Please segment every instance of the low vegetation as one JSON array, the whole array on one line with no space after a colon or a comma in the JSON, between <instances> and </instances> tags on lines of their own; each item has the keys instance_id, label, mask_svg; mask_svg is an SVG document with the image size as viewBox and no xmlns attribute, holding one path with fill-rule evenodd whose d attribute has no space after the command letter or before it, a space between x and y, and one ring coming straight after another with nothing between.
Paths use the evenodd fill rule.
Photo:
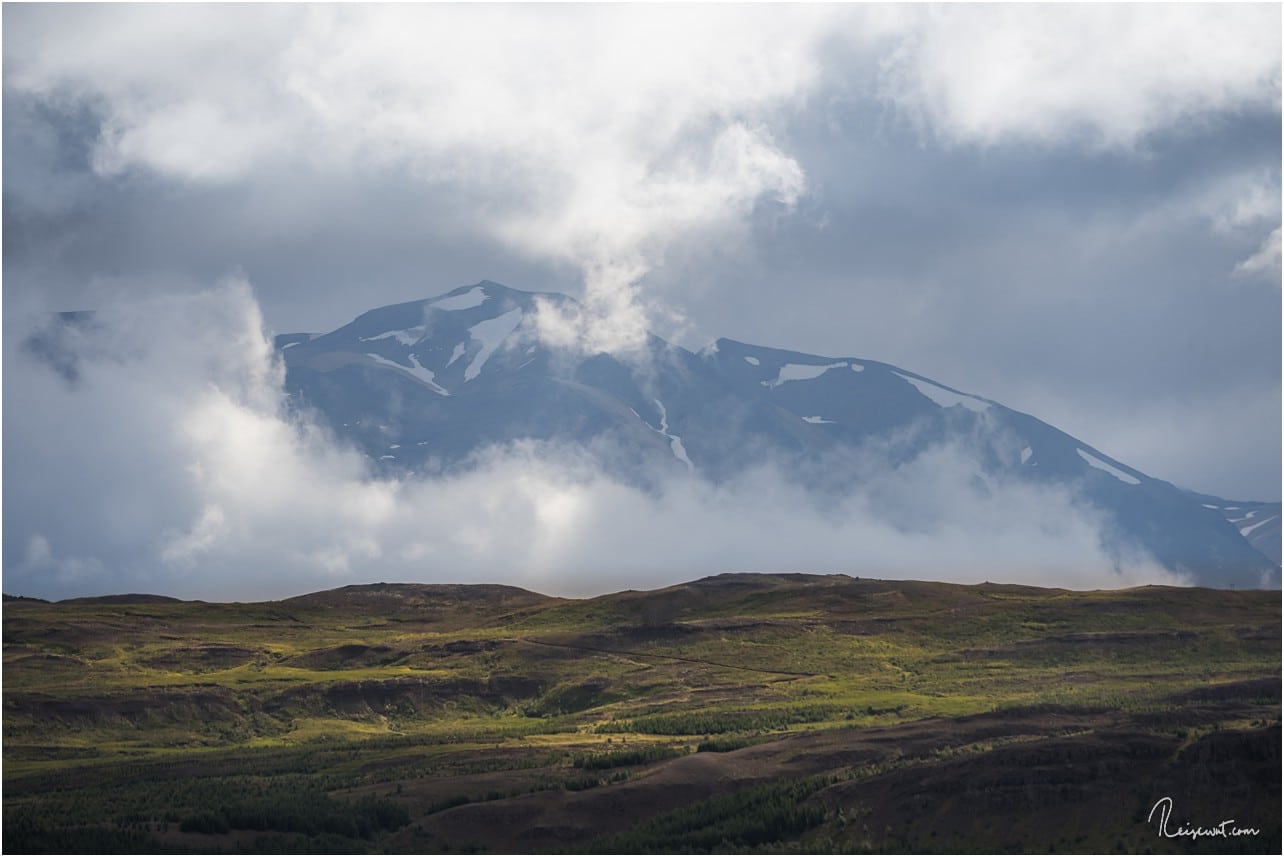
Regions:
<instances>
[{"instance_id":1,"label":"low vegetation","mask_svg":"<svg viewBox=\"0 0 1284 857\"><path fill-rule=\"evenodd\" d=\"M4 850L8 852L327 852L1084 851L1278 851L1280 844L1280 594L1157 587L1094 592L805 576L725 575L663 590L568 602L507 587L369 585L260 604L210 604L131 595L57 603L7 598L4 611ZM1160 839L1146 813L1168 795L1190 823L1236 819L1260 831L1238 839Z\"/></svg>"},{"instance_id":2,"label":"low vegetation","mask_svg":"<svg viewBox=\"0 0 1284 857\"><path fill-rule=\"evenodd\" d=\"M697 802L693 805L659 814L620 833L594 840L589 850L600 853L704 853L718 848L737 849L760 847L791 840L824 822L826 814L822 806L804 803L806 799L828 784L822 777L806 780L765 783Z\"/></svg>"}]
</instances>

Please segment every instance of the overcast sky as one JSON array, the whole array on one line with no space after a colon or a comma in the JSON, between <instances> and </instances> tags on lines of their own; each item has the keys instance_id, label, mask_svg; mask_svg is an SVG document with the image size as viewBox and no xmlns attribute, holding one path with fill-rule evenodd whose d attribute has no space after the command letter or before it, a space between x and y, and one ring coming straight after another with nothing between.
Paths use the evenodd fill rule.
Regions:
<instances>
[{"instance_id":1,"label":"overcast sky","mask_svg":"<svg viewBox=\"0 0 1284 857\"><path fill-rule=\"evenodd\" d=\"M13 351L39 311L124 308L174 329L174 306L231 294L217 312L279 332L331 330L374 306L431 296L482 279L579 296L615 322L593 342L605 348L646 328L694 349L719 336L827 355L880 359L1035 415L1149 475L1232 499L1281 499L1280 12L1278 5L971 6L139 6L5 4L4 30L5 567L73 569L106 561L85 544L63 550L15 507L43 489L15 463L56 430L44 420L84 421L71 406L31 407L48 380ZM206 363L191 362L194 386L209 381Z\"/></svg>"}]
</instances>

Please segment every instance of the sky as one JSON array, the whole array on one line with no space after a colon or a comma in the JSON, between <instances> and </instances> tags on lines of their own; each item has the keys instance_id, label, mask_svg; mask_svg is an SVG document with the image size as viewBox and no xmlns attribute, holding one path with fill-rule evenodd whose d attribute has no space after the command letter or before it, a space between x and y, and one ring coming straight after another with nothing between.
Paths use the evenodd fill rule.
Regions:
<instances>
[{"instance_id":1,"label":"sky","mask_svg":"<svg viewBox=\"0 0 1284 857\"><path fill-rule=\"evenodd\" d=\"M434 515L451 547L433 566L490 574L543 546L544 592L621 553L586 536L605 531L641 550L688 511L711 507L700 486L677 487L662 510L598 475L566 480L563 459L508 450L450 491L461 503L435 507L433 486L378 483L350 454L281 416L281 375L265 345L271 333L332 330L372 307L432 296L480 280L577 296L604 320L571 331L587 350L626 349L648 330L694 350L719 337L831 356L879 359L1037 416L1149 475L1231 499L1281 499L1280 12L1278 5L383 6L5 5L3 11L4 589L55 597L134 587L204 597L295 591L378 573L409 575L422 558L402 516ZM97 361L75 388L19 348L45 312L93 309L112 321L111 332L84 344ZM725 497L707 531L726 534L690 571L740 570L761 553L744 521L766 521L790 503L775 482L775 504ZM827 569L872 531L813 523L814 565ZM1091 556L1091 521L1069 548L1056 538L1030 547L1029 557ZM885 564L909 570L918 554L877 526ZM496 511L488 493L517 480L531 492L521 509ZM653 561L681 565L705 540L691 537ZM949 519L935 545L956 554L944 534L976 523ZM508 540L478 522L507 520ZM972 571L995 558L964 551ZM326 535L357 519L340 545ZM265 488L265 467L287 488Z\"/></svg>"}]
</instances>

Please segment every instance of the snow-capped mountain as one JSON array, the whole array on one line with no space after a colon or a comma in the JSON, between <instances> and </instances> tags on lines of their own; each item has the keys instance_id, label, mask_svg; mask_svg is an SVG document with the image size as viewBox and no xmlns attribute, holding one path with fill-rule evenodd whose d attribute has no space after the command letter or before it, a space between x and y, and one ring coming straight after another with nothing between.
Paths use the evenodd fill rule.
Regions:
<instances>
[{"instance_id":1,"label":"snow-capped mountain","mask_svg":"<svg viewBox=\"0 0 1284 857\"><path fill-rule=\"evenodd\" d=\"M823 357L721 339L698 354L650 336L641 356L585 355L548 346L535 333L538 305L573 310L575 301L563 295L528 293L485 281L435 298L374 309L329 334L283 334L276 343L287 368L287 388L296 402L320 415L336 434L359 447L385 472L448 470L489 445L528 439L571 443L594 452L612 474L646 485L666 474L694 473L711 480L725 480L768 458L788 463L817 492L849 490L872 454L887 468L913 459L932 445L956 441L970 452L980 490L993 481L1016 480L1062 487L1104 515L1120 552L1137 545L1163 564L1205 585L1276 586L1279 580L1279 504L1238 504L1188 492L1149 476L1027 414L893 366L868 359Z\"/></svg>"}]
</instances>

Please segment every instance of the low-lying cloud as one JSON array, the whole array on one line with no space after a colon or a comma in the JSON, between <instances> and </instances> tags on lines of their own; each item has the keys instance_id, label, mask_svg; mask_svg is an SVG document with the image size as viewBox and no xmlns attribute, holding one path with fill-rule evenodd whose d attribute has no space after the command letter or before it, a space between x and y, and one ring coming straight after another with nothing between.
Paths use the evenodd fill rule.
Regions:
<instances>
[{"instance_id":1,"label":"low-lying cloud","mask_svg":"<svg viewBox=\"0 0 1284 857\"><path fill-rule=\"evenodd\" d=\"M551 594L588 595L630 587L652 587L724 571L825 572L962 581L999 580L1088 588L1174 580L1144 557L1119 557L1102 548L1102 524L1093 511L1054 489L1022 484L983 484L964 446L939 446L900 467L863 462L861 489L841 497L821 497L770 463L721 484L679 474L646 491L609 476L586 450L525 442L485 450L468 467L448 475L399 478L373 477L366 460L287 407L281 365L273 356L251 289L236 280L194 296L125 304L71 329L63 343L80 356L59 370L11 336L5 337L5 592L50 597L137 591L216 599L267 598L374 580L511 583Z\"/></svg>"}]
</instances>

